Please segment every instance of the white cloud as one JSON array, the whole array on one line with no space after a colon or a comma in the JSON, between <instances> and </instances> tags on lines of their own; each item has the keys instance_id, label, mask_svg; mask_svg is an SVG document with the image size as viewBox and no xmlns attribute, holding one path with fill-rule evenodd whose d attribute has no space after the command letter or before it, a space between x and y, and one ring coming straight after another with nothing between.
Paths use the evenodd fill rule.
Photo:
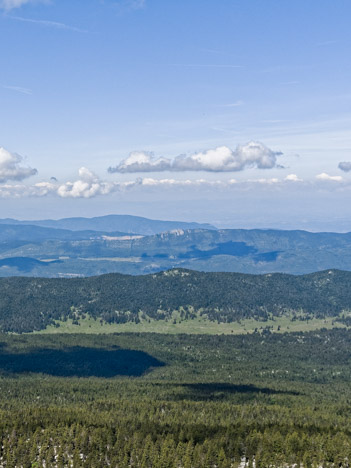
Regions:
<instances>
[{"instance_id":1,"label":"white cloud","mask_svg":"<svg viewBox=\"0 0 351 468\"><path fill-rule=\"evenodd\" d=\"M56 179L51 177L50 182L43 181L32 185L18 184L12 184L0 185L0 196L4 198L15 198L31 196L38 197L49 195L55 195L64 198L91 198L100 195L105 195L117 191L122 191L136 185L140 185L140 181L126 182L121 183L117 182L109 182L102 180L95 174L85 167L81 167L78 172L78 179L72 182L68 181L62 184L58 183Z\"/></svg>"},{"instance_id":2,"label":"white cloud","mask_svg":"<svg viewBox=\"0 0 351 468\"><path fill-rule=\"evenodd\" d=\"M41 182L33 185L17 184L8 184L0 185L0 198L12 198L35 197L40 197L45 196L51 193L55 190L55 186L47 182Z\"/></svg>"},{"instance_id":3,"label":"white cloud","mask_svg":"<svg viewBox=\"0 0 351 468\"><path fill-rule=\"evenodd\" d=\"M258 179L250 179L248 182L264 184L272 185L273 184L277 184L280 182L282 182L277 178L262 178Z\"/></svg>"},{"instance_id":4,"label":"white cloud","mask_svg":"<svg viewBox=\"0 0 351 468\"><path fill-rule=\"evenodd\" d=\"M59 196L63 198L90 198L99 195L105 195L119 189L119 184L111 182L107 182L103 181L96 175L84 167L79 169L79 179L73 182L67 182L57 187L56 191Z\"/></svg>"},{"instance_id":5,"label":"white cloud","mask_svg":"<svg viewBox=\"0 0 351 468\"><path fill-rule=\"evenodd\" d=\"M11 153L4 148L0 147L0 181L1 183L5 182L9 180L15 180L19 181L29 177L33 175L37 174L37 170L33 168L20 166L23 159L21 156L15 153Z\"/></svg>"},{"instance_id":6,"label":"white cloud","mask_svg":"<svg viewBox=\"0 0 351 468\"><path fill-rule=\"evenodd\" d=\"M171 160L164 158L154 158L152 153L135 151L131 153L128 158L121 162L119 166L114 168L110 167L107 172L113 173L118 172L123 173L146 172L157 172L162 171L171 170Z\"/></svg>"},{"instance_id":7,"label":"white cloud","mask_svg":"<svg viewBox=\"0 0 351 468\"><path fill-rule=\"evenodd\" d=\"M343 161L345 162L341 162L338 164L338 168L341 170L345 172L350 172L351 170L351 162Z\"/></svg>"},{"instance_id":8,"label":"white cloud","mask_svg":"<svg viewBox=\"0 0 351 468\"><path fill-rule=\"evenodd\" d=\"M247 168L255 167L261 169L269 169L277 167L277 157L283 153L273 151L263 144L258 142L250 142L245 145L239 145L234 151L226 146L222 146L202 152L196 153L189 156L184 155L180 155L173 159L163 158L154 158L152 153L142 152L133 152L117 166L108 168L108 172L113 173L157 172L164 171L182 172L187 171L228 172L242 171Z\"/></svg>"},{"instance_id":9,"label":"white cloud","mask_svg":"<svg viewBox=\"0 0 351 468\"><path fill-rule=\"evenodd\" d=\"M256 167L262 169L267 169L275 167L277 156L281 154L273 151L261 143L255 142L250 142L245 145L239 145L234 152L229 148L225 146L217 147L216 149L192 155L187 157L179 156L175 159L174 164L175 170L203 170L217 172L223 172L240 171L250 167Z\"/></svg>"},{"instance_id":10,"label":"white cloud","mask_svg":"<svg viewBox=\"0 0 351 468\"><path fill-rule=\"evenodd\" d=\"M164 187L168 188L175 187L216 187L223 188L228 187L237 183L236 179L232 179L228 181L211 181L204 179L195 179L197 180L189 179L184 180L174 179L160 179L148 178L139 179L139 185L145 187Z\"/></svg>"},{"instance_id":11,"label":"white cloud","mask_svg":"<svg viewBox=\"0 0 351 468\"><path fill-rule=\"evenodd\" d=\"M339 176L332 176L326 173L322 173L317 175L316 174L316 179L323 181L329 181L342 182L344 181L343 177Z\"/></svg>"},{"instance_id":12,"label":"white cloud","mask_svg":"<svg viewBox=\"0 0 351 468\"><path fill-rule=\"evenodd\" d=\"M49 181L44 181L31 185L20 183L0 183L0 198L44 197L49 195L61 198L91 198L132 189L145 192L155 190L162 196L163 190L178 190L182 189L191 191L196 190L231 190L236 191L259 190L278 190L292 190L291 186L298 182L302 183L295 188L302 187L306 190L315 190L317 182L321 188L335 190L348 187L351 189L351 181L346 180L339 176L332 176L326 173L317 174L316 181L299 179L296 174L289 174L285 177L280 179L275 177L271 178L248 179L240 181L233 179L223 179L211 180L203 178L199 179L185 179L167 178L159 179L150 177L140 178L128 181L112 181L104 180L85 167L81 167L78 172L78 176L76 180L64 182L59 182L55 177L51 177ZM24 176L24 171L36 173L36 169L18 167L18 163L23 159L17 155L13 155L6 150L0 149L0 175L4 173L4 169L8 171L9 161L17 170L16 176L11 172L12 180L21 180ZM10 178L7 172L7 178L0 179L4 182ZM342 182L342 185L335 185L334 182ZM330 181L334 184L325 184Z\"/></svg>"},{"instance_id":13,"label":"white cloud","mask_svg":"<svg viewBox=\"0 0 351 468\"><path fill-rule=\"evenodd\" d=\"M52 186L51 192L52 192L63 198L91 198L100 195L106 195L118 191L124 191L128 189L141 184L141 182L138 178L136 181L119 182L115 181L111 182L102 180L95 174L85 167L81 167L78 172L79 178L73 182L67 182L63 184L47 184Z\"/></svg>"},{"instance_id":14,"label":"white cloud","mask_svg":"<svg viewBox=\"0 0 351 468\"><path fill-rule=\"evenodd\" d=\"M282 180L277 178L260 178L256 179L248 179L240 182L241 185L247 185L245 186L261 184L262 185L270 185L281 184L286 181L284 180L286 179Z\"/></svg>"},{"instance_id":15,"label":"white cloud","mask_svg":"<svg viewBox=\"0 0 351 468\"><path fill-rule=\"evenodd\" d=\"M296 174L290 174L286 176L284 180L286 181L299 182L303 182L303 180L299 178L298 177Z\"/></svg>"},{"instance_id":16,"label":"white cloud","mask_svg":"<svg viewBox=\"0 0 351 468\"><path fill-rule=\"evenodd\" d=\"M127 181L110 181L104 180L83 166L78 172L78 176L76 180L60 183L54 176L48 181L44 181L31 185L16 183L0 184L0 198L44 197L49 195L61 198L83 198L88 199L98 196L108 195L117 192L122 192L132 189L145 192L154 190L161 195L163 190L178 190L182 189L191 191L198 190L233 190L237 191L260 190L277 190L291 189L291 183L300 182L305 190L314 190L317 184L312 181L303 181L294 174L290 174L284 178L266 178L250 179L239 181L235 179L210 180L206 179L186 179L166 178L160 179L148 177ZM351 187L351 183L339 176L333 176L323 173L316 176L316 180L325 188L340 187L340 188ZM329 181L336 182L344 182L340 186L325 184Z\"/></svg>"}]
</instances>

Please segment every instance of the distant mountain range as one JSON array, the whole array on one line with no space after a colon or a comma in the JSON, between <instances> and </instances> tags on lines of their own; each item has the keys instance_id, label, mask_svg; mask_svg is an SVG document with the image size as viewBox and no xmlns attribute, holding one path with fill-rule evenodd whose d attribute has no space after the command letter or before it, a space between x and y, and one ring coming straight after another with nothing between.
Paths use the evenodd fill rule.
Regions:
<instances>
[{"instance_id":1,"label":"distant mountain range","mask_svg":"<svg viewBox=\"0 0 351 468\"><path fill-rule=\"evenodd\" d=\"M351 233L312 233L304 231L219 229L209 225L200 225L196 223L187 223L149 220L145 218L112 215L107 217L93 218L71 218L60 220L34 221L0 220L0 276L14 276L18 275L52 277L91 276L114 272L125 273L136 275L156 272L173 268L184 268L203 271L216 271L250 273L254 274L279 272L295 274L302 274L329 269L351 270ZM78 231L78 227L86 228Z\"/></svg>"},{"instance_id":2,"label":"distant mountain range","mask_svg":"<svg viewBox=\"0 0 351 468\"><path fill-rule=\"evenodd\" d=\"M65 218L57 220L33 220L21 221L9 218L0 220L0 224L23 225L31 225L49 228L70 230L73 231L100 231L113 232L117 231L121 232L146 235L151 235L176 229L206 229L215 230L216 228L209 224L201 224L194 222L171 221L153 220L142 217L127 215L108 215L106 216L87 218L79 217L69 218Z\"/></svg>"}]
</instances>

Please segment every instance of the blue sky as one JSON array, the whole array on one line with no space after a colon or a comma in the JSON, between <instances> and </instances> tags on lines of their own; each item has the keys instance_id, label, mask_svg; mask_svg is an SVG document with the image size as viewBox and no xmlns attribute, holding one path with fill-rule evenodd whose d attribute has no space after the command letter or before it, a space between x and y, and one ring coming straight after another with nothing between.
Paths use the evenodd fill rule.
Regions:
<instances>
[{"instance_id":1,"label":"blue sky","mask_svg":"<svg viewBox=\"0 0 351 468\"><path fill-rule=\"evenodd\" d=\"M128 213L161 218L205 221L228 227L271 227L340 230L351 230L351 165L339 164L351 161L351 64L349 59L351 3L347 0L330 1L212 0L103 0L68 1L0 0L0 106L0 203L2 215L21 218L58 217L76 215L93 216L110 213Z\"/></svg>"}]
</instances>

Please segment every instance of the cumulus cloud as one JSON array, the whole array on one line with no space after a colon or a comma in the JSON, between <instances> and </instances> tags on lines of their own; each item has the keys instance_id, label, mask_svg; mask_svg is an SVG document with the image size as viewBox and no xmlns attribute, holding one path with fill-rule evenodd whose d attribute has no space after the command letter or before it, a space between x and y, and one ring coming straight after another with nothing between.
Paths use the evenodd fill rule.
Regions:
<instances>
[{"instance_id":1,"label":"cumulus cloud","mask_svg":"<svg viewBox=\"0 0 351 468\"><path fill-rule=\"evenodd\" d=\"M302 182L303 180L299 178L298 177L296 174L290 174L286 176L284 180L286 181L297 182Z\"/></svg>"},{"instance_id":2,"label":"cumulus cloud","mask_svg":"<svg viewBox=\"0 0 351 468\"><path fill-rule=\"evenodd\" d=\"M120 166L107 168L109 173L117 173L115 172L124 173L147 172L157 172L171 170L171 160L166 158L154 158L153 153L139 151L131 152L128 158L121 162Z\"/></svg>"},{"instance_id":3,"label":"cumulus cloud","mask_svg":"<svg viewBox=\"0 0 351 468\"><path fill-rule=\"evenodd\" d=\"M194 154L190 156L178 156L175 160L173 166L174 170L184 171L191 170L198 171L202 170L216 172L224 172L241 171L249 167L256 167L262 169L269 169L276 166L277 156L282 153L273 151L261 143L255 142L250 142L245 145L240 145L233 151L229 148L225 146L218 147L215 149L204 152Z\"/></svg>"},{"instance_id":4,"label":"cumulus cloud","mask_svg":"<svg viewBox=\"0 0 351 468\"><path fill-rule=\"evenodd\" d=\"M351 162L343 161L345 162L341 162L338 164L338 168L341 170L345 172L350 172L351 170Z\"/></svg>"},{"instance_id":5,"label":"cumulus cloud","mask_svg":"<svg viewBox=\"0 0 351 468\"><path fill-rule=\"evenodd\" d=\"M48 195L55 195L64 198L91 198L100 195L105 195L117 191L123 191L131 187L141 184L140 180L129 182L110 182L102 180L95 174L85 167L81 167L78 172L78 178L74 181L70 181L60 184L56 178L52 177L49 182L44 181L32 185L20 184L8 184L0 185L0 197L6 198L11 197L15 198L31 196L36 197L40 197Z\"/></svg>"},{"instance_id":6,"label":"cumulus cloud","mask_svg":"<svg viewBox=\"0 0 351 468\"><path fill-rule=\"evenodd\" d=\"M69 181L62 184L57 183L57 184L48 183L51 187L51 193L57 194L59 197L66 198L91 198L100 195L106 195L118 191L124 191L141 184L140 180L123 182L111 181L105 181L101 179L95 174L85 167L81 167L78 172L78 179L72 182Z\"/></svg>"},{"instance_id":7,"label":"cumulus cloud","mask_svg":"<svg viewBox=\"0 0 351 468\"><path fill-rule=\"evenodd\" d=\"M41 182L33 185L17 184L8 184L0 185L0 198L12 198L35 197L42 197L47 195L55 191L55 186L48 182Z\"/></svg>"},{"instance_id":8,"label":"cumulus cloud","mask_svg":"<svg viewBox=\"0 0 351 468\"><path fill-rule=\"evenodd\" d=\"M317 175L316 174L316 179L322 181L329 181L342 182L344 181L343 177L339 176L332 176L326 173L322 173Z\"/></svg>"},{"instance_id":9,"label":"cumulus cloud","mask_svg":"<svg viewBox=\"0 0 351 468\"><path fill-rule=\"evenodd\" d=\"M202 152L191 154L193 155L180 155L173 159L165 158L155 158L152 153L142 152L133 152L117 166L108 168L108 172L113 173L159 172L162 171L172 171L176 172L193 171L222 172L234 172L241 171L247 168L271 169L277 167L277 157L283 153L274 151L261 143L252 141L245 145L239 145L234 151L226 146L222 146Z\"/></svg>"},{"instance_id":10,"label":"cumulus cloud","mask_svg":"<svg viewBox=\"0 0 351 468\"><path fill-rule=\"evenodd\" d=\"M117 183L102 181L98 176L85 167L79 168L79 179L73 182L67 182L58 186L56 191L59 196L65 198L90 198L99 195L105 195L119 189L120 184Z\"/></svg>"},{"instance_id":11,"label":"cumulus cloud","mask_svg":"<svg viewBox=\"0 0 351 468\"><path fill-rule=\"evenodd\" d=\"M5 182L9 180L13 180L20 181L33 175L37 174L37 170L33 168L28 167L24 167L20 165L23 160L21 156L15 153L11 153L4 148L0 147L0 181L1 183Z\"/></svg>"}]
</instances>

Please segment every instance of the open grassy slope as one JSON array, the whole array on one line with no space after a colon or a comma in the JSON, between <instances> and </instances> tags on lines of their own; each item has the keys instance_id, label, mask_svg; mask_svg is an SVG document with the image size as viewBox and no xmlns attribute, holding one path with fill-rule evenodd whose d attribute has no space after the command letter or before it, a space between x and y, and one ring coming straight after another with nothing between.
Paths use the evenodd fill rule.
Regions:
<instances>
[{"instance_id":1,"label":"open grassy slope","mask_svg":"<svg viewBox=\"0 0 351 468\"><path fill-rule=\"evenodd\" d=\"M199 317L193 319L183 320L142 320L138 323L130 322L118 324L105 322L88 317L74 321L71 319L64 321L58 321L44 329L33 333L48 334L92 334L133 333L185 334L195 334L236 335L246 333L253 333L256 331L269 330L276 333L295 332L305 332L323 329L342 328L350 328L331 317L327 317L322 319L314 318L307 320L293 320L293 316L287 315L264 321L260 321L252 319L245 319L238 322L227 323L212 321Z\"/></svg>"}]
</instances>

